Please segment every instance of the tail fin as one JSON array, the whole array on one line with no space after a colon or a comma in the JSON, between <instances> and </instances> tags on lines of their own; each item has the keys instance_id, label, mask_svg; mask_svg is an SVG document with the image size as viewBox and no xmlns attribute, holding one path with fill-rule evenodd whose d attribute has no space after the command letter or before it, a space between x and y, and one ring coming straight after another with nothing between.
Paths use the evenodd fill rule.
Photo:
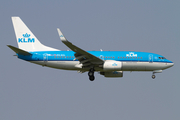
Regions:
<instances>
[{"instance_id":1,"label":"tail fin","mask_svg":"<svg viewBox=\"0 0 180 120\"><path fill-rule=\"evenodd\" d=\"M50 47L48 47L46 46L40 43L40 42L35 36L24 23L19 17L12 17L12 21L14 28L15 32L18 45L20 49L27 51L56 51L58 50Z\"/></svg>"}]
</instances>

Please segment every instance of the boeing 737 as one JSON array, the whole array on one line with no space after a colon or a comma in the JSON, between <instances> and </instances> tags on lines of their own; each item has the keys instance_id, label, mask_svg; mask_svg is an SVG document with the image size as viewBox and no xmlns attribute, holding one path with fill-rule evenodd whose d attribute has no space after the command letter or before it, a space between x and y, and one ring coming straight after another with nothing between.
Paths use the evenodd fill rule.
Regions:
<instances>
[{"instance_id":1,"label":"boeing 737","mask_svg":"<svg viewBox=\"0 0 180 120\"><path fill-rule=\"evenodd\" d=\"M90 81L94 81L95 77L93 72L98 72L105 77L123 77L123 71L151 71L153 80L155 77L155 73L160 73L164 70L173 66L174 63L162 56L157 54L145 52L125 51L86 51L80 48L68 41L59 29L57 29L60 38L63 43L73 51L63 51L46 46L40 43L40 42L24 23L19 17L12 17L12 21L17 41L18 45L18 48L10 45L6 45L10 48L15 52L17 57L20 59L33 63L40 65L58 69L69 70L73 70L77 71L81 73L88 72L88 74Z\"/></svg>"}]
</instances>

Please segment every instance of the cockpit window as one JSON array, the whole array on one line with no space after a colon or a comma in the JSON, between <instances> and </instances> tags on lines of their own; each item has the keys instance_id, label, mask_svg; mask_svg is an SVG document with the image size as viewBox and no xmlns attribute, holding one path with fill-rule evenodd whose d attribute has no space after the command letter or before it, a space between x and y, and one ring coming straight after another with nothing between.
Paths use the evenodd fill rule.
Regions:
<instances>
[{"instance_id":1,"label":"cockpit window","mask_svg":"<svg viewBox=\"0 0 180 120\"><path fill-rule=\"evenodd\" d=\"M167 59L164 57L159 57L159 59Z\"/></svg>"}]
</instances>

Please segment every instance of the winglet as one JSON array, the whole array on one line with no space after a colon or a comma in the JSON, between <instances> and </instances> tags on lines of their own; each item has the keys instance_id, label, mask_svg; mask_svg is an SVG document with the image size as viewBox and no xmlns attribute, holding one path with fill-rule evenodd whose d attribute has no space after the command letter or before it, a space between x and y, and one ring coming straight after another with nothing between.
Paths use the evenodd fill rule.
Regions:
<instances>
[{"instance_id":1,"label":"winglet","mask_svg":"<svg viewBox=\"0 0 180 120\"><path fill-rule=\"evenodd\" d=\"M62 33L58 27L57 29L58 33L61 40L63 42L67 41L67 40Z\"/></svg>"}]
</instances>

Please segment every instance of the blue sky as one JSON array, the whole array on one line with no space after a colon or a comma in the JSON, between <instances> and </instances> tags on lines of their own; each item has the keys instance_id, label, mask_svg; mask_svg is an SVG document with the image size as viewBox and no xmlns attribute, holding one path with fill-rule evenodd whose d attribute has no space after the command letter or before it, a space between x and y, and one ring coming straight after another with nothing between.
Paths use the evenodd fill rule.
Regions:
<instances>
[{"instance_id":1,"label":"blue sky","mask_svg":"<svg viewBox=\"0 0 180 120\"><path fill-rule=\"evenodd\" d=\"M75 1L59 1L51 0L37 1L33 0L29 1L18 0L14 1L8 0L2 0L0 6L0 11L1 17L0 28L1 42L0 46L1 50L0 75L0 119L5 120L20 120L18 119L35 120L63 119L70 120L74 119L83 120L97 120L101 119L106 120L113 119L132 120L159 120L180 119L179 109L179 105L180 98L179 94L180 88L179 71L180 63L179 65L180 25L179 7L180 3L178 0L166 1L168 0L136 1L131 0L127 1L120 0L108 1L104 0L88 1L77 0ZM19 16L43 44L62 50L69 50L60 40L56 28L60 28L68 40L85 50L101 50L99 49L114 51L137 51L157 53L164 56L175 63L173 67L164 71L160 74L156 74L156 80L151 79L152 72L124 72L124 78L106 78L96 73L96 80L93 82L89 82L87 73L80 74L75 71L67 71L49 68L40 66L23 61L16 58L13 51L9 49L6 45L10 45L17 46L17 44L11 19L11 16Z\"/></svg>"}]
</instances>

